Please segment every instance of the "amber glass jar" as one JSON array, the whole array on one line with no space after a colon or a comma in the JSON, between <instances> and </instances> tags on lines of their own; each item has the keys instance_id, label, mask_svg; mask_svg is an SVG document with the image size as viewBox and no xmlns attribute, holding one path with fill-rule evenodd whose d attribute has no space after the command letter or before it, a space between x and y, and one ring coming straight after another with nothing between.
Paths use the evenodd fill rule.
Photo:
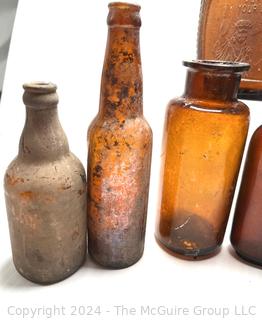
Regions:
<instances>
[{"instance_id":1,"label":"amber glass jar","mask_svg":"<svg viewBox=\"0 0 262 320\"><path fill-rule=\"evenodd\" d=\"M244 171L240 190L236 207L231 236L231 242L237 253L246 260L262 265L262 201L261 197L262 189L262 126L255 131L252 137L249 148Z\"/></svg>"},{"instance_id":2,"label":"amber glass jar","mask_svg":"<svg viewBox=\"0 0 262 320\"><path fill-rule=\"evenodd\" d=\"M198 59L211 59L244 62L250 63L251 67L249 71L243 74L239 92L239 98L262 100L262 46L260 44L262 40L262 25L261 21L262 3L260 0L202 0L199 29L198 48Z\"/></svg>"},{"instance_id":3,"label":"amber glass jar","mask_svg":"<svg viewBox=\"0 0 262 320\"><path fill-rule=\"evenodd\" d=\"M89 127L88 136L89 145L88 168L88 241L89 252L95 261L104 266L111 268L123 268L134 264L143 254L148 196L152 142L152 131L143 116L142 99L142 83L141 62L139 44L139 30L141 23L139 14L140 6L124 3L110 3L109 7L108 24L109 28L107 45L102 76L99 113Z\"/></svg>"},{"instance_id":4,"label":"amber glass jar","mask_svg":"<svg viewBox=\"0 0 262 320\"><path fill-rule=\"evenodd\" d=\"M184 63L188 68L185 92L181 98L171 100L167 109L163 141L160 212L156 230L156 238L167 248L176 253L191 257L205 256L216 251L222 242L228 218L247 134L249 123L249 108L241 102L237 101L238 88L242 72L249 69L247 64L225 63L214 61L193 61Z\"/></svg>"}]
</instances>

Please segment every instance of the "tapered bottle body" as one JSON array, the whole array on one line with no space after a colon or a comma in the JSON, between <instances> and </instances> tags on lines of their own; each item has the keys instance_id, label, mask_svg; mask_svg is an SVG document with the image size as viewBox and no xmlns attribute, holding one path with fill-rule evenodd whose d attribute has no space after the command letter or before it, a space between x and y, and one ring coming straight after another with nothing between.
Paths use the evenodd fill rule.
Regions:
<instances>
[{"instance_id":1,"label":"tapered bottle body","mask_svg":"<svg viewBox=\"0 0 262 320\"><path fill-rule=\"evenodd\" d=\"M262 42L262 28L261 19L262 5L261 1L251 0L202 0L199 26L198 49L198 59L213 59L225 61L230 61L247 62L252 66L249 71L244 73L241 81L239 93L239 98L255 100L262 100L262 75L261 71L262 65L262 47L257 44Z\"/></svg>"},{"instance_id":2,"label":"tapered bottle body","mask_svg":"<svg viewBox=\"0 0 262 320\"><path fill-rule=\"evenodd\" d=\"M143 116L142 103L142 79L139 43L139 30L141 23L139 15L140 6L123 3L111 3L109 7L108 23L109 27L107 45L102 76L99 113L90 126L88 133L89 150L88 157L88 242L89 252L95 261L106 267L113 268L122 268L130 266L140 259L143 253L147 211L152 143L152 131Z\"/></svg>"},{"instance_id":3,"label":"tapered bottle body","mask_svg":"<svg viewBox=\"0 0 262 320\"><path fill-rule=\"evenodd\" d=\"M24 86L24 102L26 106L26 122L21 136L18 155L9 166L5 175L5 195L14 264L18 272L26 278L34 282L46 284L62 280L70 275L78 269L84 261L86 253L86 185L85 172L81 163L69 150L67 139L59 122L57 112L58 99L55 84L33 83Z\"/></svg>"},{"instance_id":4,"label":"tapered bottle body","mask_svg":"<svg viewBox=\"0 0 262 320\"><path fill-rule=\"evenodd\" d=\"M246 160L246 162L239 194L238 196L231 234L231 242L237 253L243 258L256 264L262 265L262 203L261 199L262 185L262 127L259 127L252 136Z\"/></svg>"},{"instance_id":5,"label":"tapered bottle body","mask_svg":"<svg viewBox=\"0 0 262 320\"><path fill-rule=\"evenodd\" d=\"M187 78L185 93L182 97L171 101L167 108L163 141L160 206L156 230L156 237L162 245L176 253L193 258L201 256L206 256L216 251L222 242L229 214L249 124L249 110L243 103L237 101L236 96L240 78L240 71L249 67L236 64L230 65L208 61L184 62L189 68Z\"/></svg>"}]
</instances>

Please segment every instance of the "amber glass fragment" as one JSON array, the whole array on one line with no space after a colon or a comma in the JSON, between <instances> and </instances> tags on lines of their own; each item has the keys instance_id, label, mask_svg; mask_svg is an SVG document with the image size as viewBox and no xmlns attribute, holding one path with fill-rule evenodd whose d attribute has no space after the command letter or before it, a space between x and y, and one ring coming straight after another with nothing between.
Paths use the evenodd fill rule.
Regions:
<instances>
[{"instance_id":1,"label":"amber glass fragment","mask_svg":"<svg viewBox=\"0 0 262 320\"><path fill-rule=\"evenodd\" d=\"M14 264L18 272L26 278L32 281L45 284L52 283L62 280L76 271L85 260L86 252L86 182L84 168L78 159L70 152L67 139L59 121L57 110L58 96L56 92L56 86L50 83L32 83L24 85L25 90L23 100L26 106L26 122L20 140L18 156L10 163L5 175L5 195Z\"/></svg>"},{"instance_id":2,"label":"amber glass fragment","mask_svg":"<svg viewBox=\"0 0 262 320\"><path fill-rule=\"evenodd\" d=\"M151 157L152 139L151 129L143 116L142 103L142 83L141 64L139 44L139 30L141 23L139 12L141 7L125 3L110 3L109 8L108 23L109 27L107 45L102 76L99 113L90 125L88 135L89 145L88 168L88 239L89 252L95 261L104 266L112 268L120 268L127 267L135 263L141 256L143 252L145 232L148 196Z\"/></svg>"},{"instance_id":3,"label":"amber glass fragment","mask_svg":"<svg viewBox=\"0 0 262 320\"><path fill-rule=\"evenodd\" d=\"M262 100L262 25L261 21L262 9L262 2L259 0L202 0L202 4L200 16L199 34L198 41L198 59L209 59L244 62L248 62L251 66L250 70L243 75L239 92L239 98L247 99Z\"/></svg>"},{"instance_id":4,"label":"amber glass fragment","mask_svg":"<svg viewBox=\"0 0 262 320\"><path fill-rule=\"evenodd\" d=\"M181 98L171 100L167 108L163 142L162 165L162 179L159 217L157 222L156 237L165 247L176 253L191 257L205 256L216 251L222 242L228 218L249 125L249 109L244 103L238 102L236 97L241 76L241 72L248 69L248 64L226 63L211 61L183 62L188 67L188 71L185 92Z\"/></svg>"},{"instance_id":5,"label":"amber glass fragment","mask_svg":"<svg viewBox=\"0 0 262 320\"><path fill-rule=\"evenodd\" d=\"M262 196L261 198L262 190L262 127L259 127L255 132L252 137L249 148L244 171L240 190L236 207L231 236L231 242L237 253L245 259L260 265L262 265Z\"/></svg>"}]
</instances>

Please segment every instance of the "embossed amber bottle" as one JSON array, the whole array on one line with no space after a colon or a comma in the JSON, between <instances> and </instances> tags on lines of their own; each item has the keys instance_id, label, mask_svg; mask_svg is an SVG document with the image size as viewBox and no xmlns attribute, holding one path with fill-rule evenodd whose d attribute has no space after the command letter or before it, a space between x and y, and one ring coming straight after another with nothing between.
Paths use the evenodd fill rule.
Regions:
<instances>
[{"instance_id":1,"label":"embossed amber bottle","mask_svg":"<svg viewBox=\"0 0 262 320\"><path fill-rule=\"evenodd\" d=\"M244 171L240 190L236 207L231 236L231 242L236 251L242 258L260 265L262 265L262 200L261 196L262 192L262 126L255 131L252 137L249 148Z\"/></svg>"},{"instance_id":2,"label":"embossed amber bottle","mask_svg":"<svg viewBox=\"0 0 262 320\"><path fill-rule=\"evenodd\" d=\"M86 254L86 184L84 168L78 159L70 152L67 139L58 119L57 108L58 98L55 85L50 83L31 83L24 85L25 92L23 96L23 100L26 106L26 122L20 140L18 156L10 163L5 175L5 189L6 203L14 264L18 272L26 278L34 282L46 284L60 281L74 273L84 262Z\"/></svg>"},{"instance_id":3,"label":"embossed amber bottle","mask_svg":"<svg viewBox=\"0 0 262 320\"><path fill-rule=\"evenodd\" d=\"M222 243L231 205L249 124L249 108L241 102L237 101L238 88L242 72L249 69L247 64L227 63L212 61L193 61L183 63L188 69L185 92L181 98L171 100L167 109L163 143L162 166L162 177L160 211L156 231L156 237L162 245L176 253L186 256L195 258L214 253Z\"/></svg>"},{"instance_id":4,"label":"embossed amber bottle","mask_svg":"<svg viewBox=\"0 0 262 320\"><path fill-rule=\"evenodd\" d=\"M111 268L120 268L127 267L135 263L141 256L143 252L146 222L152 142L152 131L143 116L142 101L142 83L141 64L139 44L139 30L141 23L139 13L140 7L132 4L116 2L109 4L108 27L108 38L102 77L99 113L90 126L88 133L89 146L88 167L88 240L89 253L95 261L104 266Z\"/></svg>"},{"instance_id":5,"label":"embossed amber bottle","mask_svg":"<svg viewBox=\"0 0 262 320\"><path fill-rule=\"evenodd\" d=\"M262 8L262 4L261 0L202 0L199 29L198 48L198 59L211 59L229 61L248 62L251 66L250 70L244 74L241 83L238 97L247 99L262 100L262 46L260 45L262 40L262 25L261 20Z\"/></svg>"}]
</instances>

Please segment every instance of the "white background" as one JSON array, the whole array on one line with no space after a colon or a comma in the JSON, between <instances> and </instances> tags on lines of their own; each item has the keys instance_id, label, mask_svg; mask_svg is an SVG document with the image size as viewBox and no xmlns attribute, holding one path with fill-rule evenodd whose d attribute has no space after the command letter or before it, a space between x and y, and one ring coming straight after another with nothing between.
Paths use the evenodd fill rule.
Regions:
<instances>
[{"instance_id":1,"label":"white background","mask_svg":"<svg viewBox=\"0 0 262 320\"><path fill-rule=\"evenodd\" d=\"M0 31L1 29L0 36L0 91L2 91L2 87L4 76L8 51L9 47L9 43L13 26L14 18L15 18L16 8L18 0L0 0Z\"/></svg>"},{"instance_id":2,"label":"white background","mask_svg":"<svg viewBox=\"0 0 262 320\"><path fill-rule=\"evenodd\" d=\"M113 310L113 306L122 304L139 309L140 305L189 307L192 311L194 306L230 308L230 314L226 319L261 319L262 311L261 300L262 270L243 263L234 256L228 240L231 225L230 221L222 250L217 256L207 260L196 262L185 261L170 256L157 245L154 238L154 227L157 203L161 140L165 107L168 100L183 93L185 69L181 64L181 60L196 58L196 40L200 0L185 0L181 1L167 0L156 1L140 0L142 8L141 49L144 79L144 113L154 132L154 146L147 231L144 256L137 264L127 269L115 271L102 269L88 259L85 265L75 274L63 282L50 286L39 286L29 282L16 273L11 258L11 252L2 185L0 189L0 241L1 245L0 258L0 311L1 319L23 319L18 316L7 315L7 306L26 307L40 307L65 306L70 315L72 305L81 306L100 305L102 310ZM85 164L87 151L86 142L87 127L98 110L100 80L107 34L107 1L67 0L20 0L12 38L0 111L0 144L1 148L0 173L1 180L7 166L17 153L18 142L24 124L25 110L22 100L22 84L28 81L37 80L52 81L58 85L60 119L70 142L71 149ZM52 319L185 319L222 319L222 316L201 316L193 315L189 316L144 316L116 317L114 312L106 313L101 316L57 316ZM247 102L251 110L251 120L250 135L262 121L262 102ZM257 308L257 316L233 316L235 305L248 307L254 304ZM43 315L36 319L47 319Z\"/></svg>"}]
</instances>

